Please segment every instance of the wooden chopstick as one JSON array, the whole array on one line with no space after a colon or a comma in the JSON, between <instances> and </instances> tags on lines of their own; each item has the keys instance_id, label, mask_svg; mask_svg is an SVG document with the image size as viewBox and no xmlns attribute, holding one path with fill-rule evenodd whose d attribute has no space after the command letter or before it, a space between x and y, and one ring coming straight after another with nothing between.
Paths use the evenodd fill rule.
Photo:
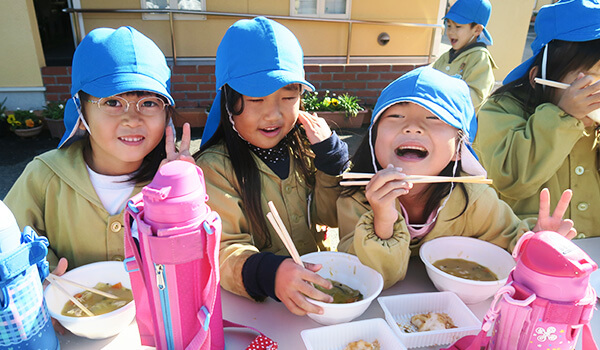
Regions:
<instances>
[{"instance_id":1,"label":"wooden chopstick","mask_svg":"<svg viewBox=\"0 0 600 350\"><path fill-rule=\"evenodd\" d=\"M275 230L278 234L280 238L291 255L294 261L301 266L304 266L299 254L284 224L279 215L277 210L272 201L269 201L268 204L271 212L267 213L267 217Z\"/></svg>"},{"instance_id":2,"label":"wooden chopstick","mask_svg":"<svg viewBox=\"0 0 600 350\"><path fill-rule=\"evenodd\" d=\"M50 272L49 277L53 278L62 282L65 282L72 285L91 292L111 299L119 299L119 297L115 295L102 291L92 287L88 287L86 286L70 280L66 279L63 277L51 273Z\"/></svg>"},{"instance_id":3,"label":"wooden chopstick","mask_svg":"<svg viewBox=\"0 0 600 350\"><path fill-rule=\"evenodd\" d=\"M409 182L416 183L440 183L445 182L468 183L491 184L493 180L485 178L483 175L471 176L461 176L457 177L443 176L431 176L409 175L403 179ZM346 174L353 174L346 178L355 179L370 179L375 174L365 173L347 173L342 175L344 179ZM341 181L340 186L364 186L368 184L369 180L358 180L356 181Z\"/></svg>"},{"instance_id":4,"label":"wooden chopstick","mask_svg":"<svg viewBox=\"0 0 600 350\"><path fill-rule=\"evenodd\" d=\"M50 274L46 278L47 280L61 292L67 296L71 302L72 302L84 312L89 316L91 317L96 316L78 300L74 297L66 290L64 288L59 281L59 280L54 278L55 275Z\"/></svg>"},{"instance_id":5,"label":"wooden chopstick","mask_svg":"<svg viewBox=\"0 0 600 350\"><path fill-rule=\"evenodd\" d=\"M570 85L565 83L549 80L538 78L534 78L534 81L539 84L541 85L545 85L561 89L567 89Z\"/></svg>"}]
</instances>

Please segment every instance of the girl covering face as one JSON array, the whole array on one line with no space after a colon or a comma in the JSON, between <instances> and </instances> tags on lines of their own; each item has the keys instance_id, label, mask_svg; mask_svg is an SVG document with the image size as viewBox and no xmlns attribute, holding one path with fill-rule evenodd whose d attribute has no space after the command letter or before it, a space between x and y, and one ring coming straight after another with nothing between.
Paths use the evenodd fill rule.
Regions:
<instances>
[{"instance_id":1,"label":"girl covering face","mask_svg":"<svg viewBox=\"0 0 600 350\"><path fill-rule=\"evenodd\" d=\"M575 1L563 1L542 7L536 18L535 29L537 36L532 44L533 56L511 72L504 81L504 85L489 98L479 113L480 128L476 142L476 148L501 198L507 202L520 217L535 217L540 204L537 194L541 188L548 188L554 199L566 188L574 189L573 198L565 216L574 221L579 233L578 238L599 236L600 218L597 214L600 207L600 174L598 170L600 155L598 147L600 130L600 4L596 1L580 0ZM563 83L567 87L562 89L537 83L539 78Z\"/></svg>"},{"instance_id":2,"label":"girl covering face","mask_svg":"<svg viewBox=\"0 0 600 350\"><path fill-rule=\"evenodd\" d=\"M545 190L540 196L545 209L540 211L539 220L521 221L488 185L464 183L414 184L406 180L406 175L440 175L444 176L485 175L483 168L479 165L469 144L473 129L474 114L467 86L463 81L446 75L430 67L422 67L405 74L384 89L373 112L373 120L368 133L352 159L352 172L376 172L364 189L356 187L345 190L337 202L340 237L339 250L357 255L362 262L380 272L384 278L384 288L388 288L405 276L411 252L417 252L421 244L437 237L456 235L475 237L511 249L522 234L529 230L555 230L571 238L575 233L572 222L560 218L571 197L568 190L561 198L553 216L549 216L549 197Z\"/></svg>"},{"instance_id":3,"label":"girl covering face","mask_svg":"<svg viewBox=\"0 0 600 350\"><path fill-rule=\"evenodd\" d=\"M301 266L292 261L282 241L266 219L269 201L273 201L300 255L326 248L324 233L316 231L316 224L337 226L335 201L339 194L338 177L348 160L347 147L329 128L323 119L300 110L300 99L303 89L315 89L304 78L302 49L294 35L280 24L262 17L249 20L240 20L228 29L218 48L216 65L217 95L209 114L199 153L195 155L197 164L204 172L210 207L220 214L223 226L220 254L221 285L233 293L259 301L269 297L283 302L290 311L299 315L322 312L321 308L307 301L306 297L327 302L333 301L331 297L314 288L313 284L331 289L331 283L315 273L322 266L309 264Z\"/></svg>"}]
</instances>

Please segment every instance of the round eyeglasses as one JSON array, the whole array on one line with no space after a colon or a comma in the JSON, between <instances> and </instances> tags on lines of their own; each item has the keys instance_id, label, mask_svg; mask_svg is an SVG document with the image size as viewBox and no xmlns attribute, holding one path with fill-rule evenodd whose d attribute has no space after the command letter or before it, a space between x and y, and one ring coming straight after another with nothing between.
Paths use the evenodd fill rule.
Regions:
<instances>
[{"instance_id":1,"label":"round eyeglasses","mask_svg":"<svg viewBox=\"0 0 600 350\"><path fill-rule=\"evenodd\" d=\"M131 102L124 98L119 96L111 96L109 97L101 98L97 100L87 100L87 102L97 105L102 112L112 115L121 115L127 113L130 104L136 104L136 110L141 114L149 116L157 115L162 113L167 105L171 105L160 98L153 96L143 97L136 101Z\"/></svg>"}]
</instances>

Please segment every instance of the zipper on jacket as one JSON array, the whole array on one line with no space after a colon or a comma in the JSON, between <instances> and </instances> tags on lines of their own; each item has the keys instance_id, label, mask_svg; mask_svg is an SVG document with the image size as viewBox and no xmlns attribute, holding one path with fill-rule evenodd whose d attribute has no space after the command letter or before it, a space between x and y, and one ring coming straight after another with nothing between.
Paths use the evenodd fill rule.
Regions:
<instances>
[{"instance_id":1,"label":"zipper on jacket","mask_svg":"<svg viewBox=\"0 0 600 350\"><path fill-rule=\"evenodd\" d=\"M166 281L166 272L163 264L155 264L156 278L159 295L160 299L163 321L166 337L167 345L167 349L174 350L173 328L171 320L171 314L169 301L168 288Z\"/></svg>"}]
</instances>

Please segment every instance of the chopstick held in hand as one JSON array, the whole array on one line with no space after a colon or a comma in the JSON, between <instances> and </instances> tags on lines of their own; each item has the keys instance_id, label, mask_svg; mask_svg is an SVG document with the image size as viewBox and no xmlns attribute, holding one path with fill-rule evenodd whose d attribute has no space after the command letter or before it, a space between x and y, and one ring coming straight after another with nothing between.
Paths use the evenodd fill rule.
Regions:
<instances>
[{"instance_id":1,"label":"chopstick held in hand","mask_svg":"<svg viewBox=\"0 0 600 350\"><path fill-rule=\"evenodd\" d=\"M453 182L470 183L491 184L492 180L480 175L476 176L461 176L457 177L445 176L436 176L414 175L409 175L404 178L405 181L415 183L430 183ZM341 181L340 186L365 186L374 175L370 173L344 173L342 176L343 179L355 179L355 181Z\"/></svg>"},{"instance_id":2,"label":"chopstick held in hand","mask_svg":"<svg viewBox=\"0 0 600 350\"><path fill-rule=\"evenodd\" d=\"M286 248L294 261L301 266L304 266L303 262L301 261L300 256L291 238L272 201L269 201L268 204L271 211L266 215L275 230L278 234L280 238L283 242Z\"/></svg>"}]
</instances>

